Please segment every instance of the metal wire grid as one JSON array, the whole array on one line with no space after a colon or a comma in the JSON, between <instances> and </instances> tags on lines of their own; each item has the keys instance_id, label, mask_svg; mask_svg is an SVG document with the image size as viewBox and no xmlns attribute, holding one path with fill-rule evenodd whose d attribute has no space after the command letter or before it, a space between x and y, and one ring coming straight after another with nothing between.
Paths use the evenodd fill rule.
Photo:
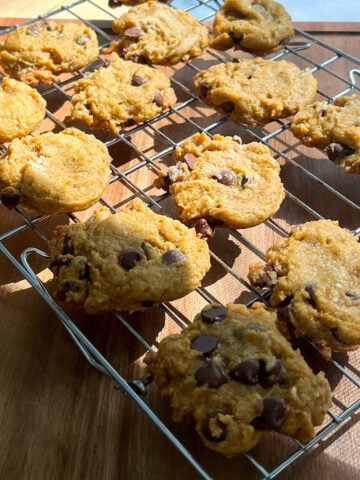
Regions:
<instances>
[{"instance_id":1,"label":"metal wire grid","mask_svg":"<svg viewBox=\"0 0 360 480\"><path fill-rule=\"evenodd\" d=\"M355 235L360 236L359 217L360 207L357 197L348 196L347 185L359 186L359 178L338 171L336 166L329 166L336 173L328 177L316 168L319 161L305 162L298 160L302 148L289 135L286 121L273 122L262 129L243 127L208 109L197 96L192 85L193 74L215 62L232 60L227 54L210 51L185 65L164 69L171 77L178 99L176 106L145 124L130 127L117 135L102 132L94 132L107 146L115 159L124 156L126 161L113 163L109 189L116 188L122 191L116 203L105 196L99 202L114 211L136 196L163 213L173 215L168 194L162 194L152 188L152 181L162 168L171 162L171 154L175 145L195 132L237 134L247 141L260 141L267 145L282 165L282 171L287 170L284 183L287 188L286 178L296 175L299 189L291 182L291 189L286 189L286 199L278 214L260 226L254 229L225 232L241 252L247 251L252 259L264 259L264 244L258 241L259 236L286 236L299 211L303 219L337 218L340 222L346 211L347 224L342 226L352 229ZM48 225L49 217L30 215L19 208L14 208L19 220L16 226L0 235L0 250L12 263L56 314L91 366L108 375L148 416L166 436L204 480L212 478L172 432L171 426L166 425L140 396L146 389L146 379L126 380L93 345L55 301L35 273L29 261L29 256L47 259L46 248L49 231ZM360 73L358 58L333 46L306 32L296 30L296 39L282 51L273 57L274 61L283 58L312 70L319 78L318 97L331 102L339 96L358 92L357 77ZM243 454L254 467L254 478L273 479L307 451L316 446L346 422L360 407L358 357L352 355L346 360L333 358L326 367L337 372L346 384L347 399L333 397L333 406L315 438L306 445L294 440L291 452L271 465L264 465L259 457L251 453ZM231 279L228 295L233 299L235 292L240 294L241 301L248 304L257 299L266 301L266 294L261 296L247 283L244 266L231 263L221 248L215 243L210 245L213 265ZM85 22L97 31L102 48L112 40L111 21L114 17L112 10L107 11L109 22L86 21L77 14L76 7L85 3L103 10L90 0L81 0L24 23L50 18L64 11L74 17ZM45 98L62 105L70 102L72 83L82 76L84 72L69 76L50 87L40 89ZM210 21L220 2L199 0L175 1L171 5L186 10L201 21ZM167 320L182 329L190 320L183 312L178 310L175 301L161 306ZM30 246L19 252L11 252L12 240L18 235L28 235L31 239L33 233L40 239L43 249ZM214 302L227 303L230 299L221 297L206 285L195 292L190 302ZM67 126L62 111L47 109L47 119L54 130L61 130ZM112 313L148 351L155 347L149 344L123 315ZM313 196L304 196L301 190L304 184L314 192L329 199L329 210L320 211ZM322 91L322 77L331 78L331 91ZM138 172L148 172L146 184L138 183ZM70 221L82 221L82 214L69 214ZM98 60L86 70L93 69L105 63L100 56ZM149 137L149 142L138 143L139 135ZM313 59L313 51L322 58L321 62ZM15 27L10 27L0 32L4 35ZM181 128L173 129L169 127L179 124ZM320 161L324 154L319 151Z\"/></svg>"}]
</instances>

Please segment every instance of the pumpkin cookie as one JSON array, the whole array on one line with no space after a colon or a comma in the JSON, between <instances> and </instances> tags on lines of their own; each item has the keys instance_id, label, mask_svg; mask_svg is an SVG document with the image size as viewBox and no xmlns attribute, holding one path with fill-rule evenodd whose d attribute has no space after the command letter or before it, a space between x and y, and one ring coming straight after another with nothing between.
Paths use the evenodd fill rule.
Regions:
<instances>
[{"instance_id":1,"label":"pumpkin cookie","mask_svg":"<svg viewBox=\"0 0 360 480\"><path fill-rule=\"evenodd\" d=\"M113 310L126 311L143 310L156 304L182 297L200 286L202 279L210 267L210 258L208 246L205 240L198 238L194 230L187 227L176 220L155 213L137 198L115 214L106 209L98 210L88 222L58 226L50 243L50 267L55 277L55 296L60 300L80 305L89 313L94 314Z\"/></svg>"},{"instance_id":2,"label":"pumpkin cookie","mask_svg":"<svg viewBox=\"0 0 360 480\"><path fill-rule=\"evenodd\" d=\"M120 38L111 43L110 48L115 50L126 59L154 64L169 65L187 61L194 57L199 56L208 45L208 29L202 25L189 13L155 1L149 1L145 3L131 8L113 22L113 30Z\"/></svg>"},{"instance_id":3,"label":"pumpkin cookie","mask_svg":"<svg viewBox=\"0 0 360 480\"><path fill-rule=\"evenodd\" d=\"M360 174L360 95L338 97L330 104L324 101L316 102L299 111L292 120L291 125L291 131L304 145L324 149L329 159L344 168L347 173L355 173Z\"/></svg>"},{"instance_id":4,"label":"pumpkin cookie","mask_svg":"<svg viewBox=\"0 0 360 480\"><path fill-rule=\"evenodd\" d=\"M57 75L61 73L78 71L96 59L99 53L98 41L95 31L86 25L79 22L65 22L42 20L35 23L20 27L11 32L0 46L0 63L8 74L17 79L21 80L30 85L47 85L57 81Z\"/></svg>"},{"instance_id":5,"label":"pumpkin cookie","mask_svg":"<svg viewBox=\"0 0 360 480\"><path fill-rule=\"evenodd\" d=\"M122 60L116 53L112 53L110 66L101 67L93 72L89 72L79 81L75 82L74 87L75 94L72 99L72 108L69 120L80 120L88 124L92 129L101 128L108 129L115 133L119 133L119 128L126 126L130 123L137 123L146 121L153 118L176 103L176 95L170 84L170 79L162 72L149 66L137 64L130 61Z\"/></svg>"},{"instance_id":6,"label":"pumpkin cookie","mask_svg":"<svg viewBox=\"0 0 360 480\"><path fill-rule=\"evenodd\" d=\"M199 233L207 235L212 234L212 227L220 226L232 228L246 228L259 224L277 212L284 197L284 191L280 176L280 167L278 163L271 155L267 146L257 142L242 145L239 137L224 137L216 133L212 139L205 132L196 134L175 148L174 155L176 165L169 168L165 175L161 177L155 182L156 186L166 188L167 184L177 207L177 213L184 222L195 226Z\"/></svg>"},{"instance_id":7,"label":"pumpkin cookie","mask_svg":"<svg viewBox=\"0 0 360 480\"><path fill-rule=\"evenodd\" d=\"M10 78L4 77L0 86L0 143L8 142L14 139L28 135L39 126L45 116L45 112L46 102L36 90L22 82Z\"/></svg>"},{"instance_id":8,"label":"pumpkin cookie","mask_svg":"<svg viewBox=\"0 0 360 480\"><path fill-rule=\"evenodd\" d=\"M274 244L266 253L266 264L253 264L249 270L249 279L253 286L271 288L270 305L278 311L280 327L286 336L307 337L319 348L325 358L329 358L332 351L350 351L358 348L360 344L360 245L355 237L347 230L339 227L338 222L327 220L317 220L293 227L289 237Z\"/></svg>"},{"instance_id":9,"label":"pumpkin cookie","mask_svg":"<svg viewBox=\"0 0 360 480\"><path fill-rule=\"evenodd\" d=\"M213 24L213 38L210 43L210 47L221 50L226 50L232 48L239 49L250 52L255 55L263 56L278 50L292 38L294 37L294 30L291 17L280 3L273 0L226 0L220 9L216 14Z\"/></svg>"},{"instance_id":10,"label":"pumpkin cookie","mask_svg":"<svg viewBox=\"0 0 360 480\"><path fill-rule=\"evenodd\" d=\"M315 436L314 427L321 424L331 403L329 385L323 373L314 374L299 352L294 350L276 327L276 313L266 310L263 304L255 303L251 309L241 305L230 304L225 308L216 304L206 306L190 325L180 333L168 336L161 341L157 352L148 353L145 359L148 371L163 394L170 397L174 421L193 423L205 446L226 456L231 457L253 448L265 432L275 431L306 442Z\"/></svg>"},{"instance_id":11,"label":"pumpkin cookie","mask_svg":"<svg viewBox=\"0 0 360 480\"><path fill-rule=\"evenodd\" d=\"M19 204L28 209L43 214L52 214L79 211L88 208L100 198L110 179L110 168L111 158L105 145L94 137L74 128L68 128L59 133L46 132L38 136L27 136L23 138L13 140L9 145L7 151L0 159L0 180L5 186L0 194L1 201L7 208L12 208Z\"/></svg>"},{"instance_id":12,"label":"pumpkin cookie","mask_svg":"<svg viewBox=\"0 0 360 480\"><path fill-rule=\"evenodd\" d=\"M230 62L217 64L197 73L194 78L194 84L204 102L221 113L227 115L232 119L241 123L252 126L261 126L273 120L287 117L294 114L313 100L315 96L317 87L317 81L309 69L302 70L294 64L284 60L276 61L259 58L253 59L242 59L238 63Z\"/></svg>"}]
</instances>

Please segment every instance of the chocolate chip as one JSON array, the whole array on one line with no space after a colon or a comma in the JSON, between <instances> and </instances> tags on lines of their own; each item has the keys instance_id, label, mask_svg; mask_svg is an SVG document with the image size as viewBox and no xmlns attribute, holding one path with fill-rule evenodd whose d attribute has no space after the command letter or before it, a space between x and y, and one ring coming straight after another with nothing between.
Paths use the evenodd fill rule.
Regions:
<instances>
[{"instance_id":1,"label":"chocolate chip","mask_svg":"<svg viewBox=\"0 0 360 480\"><path fill-rule=\"evenodd\" d=\"M153 301L147 300L145 300L141 302L141 305L145 307L145 308L149 308L153 306L155 302Z\"/></svg>"},{"instance_id":2,"label":"chocolate chip","mask_svg":"<svg viewBox=\"0 0 360 480\"><path fill-rule=\"evenodd\" d=\"M169 265L180 262L183 262L187 260L186 256L179 250L177 249L173 249L175 250L169 250L165 252L162 256L162 263L166 265Z\"/></svg>"},{"instance_id":3,"label":"chocolate chip","mask_svg":"<svg viewBox=\"0 0 360 480\"><path fill-rule=\"evenodd\" d=\"M260 379L260 383L263 388L269 388L277 383L280 384L284 383L285 378L286 374L286 369L279 360L276 360L273 366L270 370L265 370L265 363L263 363L261 370Z\"/></svg>"},{"instance_id":4,"label":"chocolate chip","mask_svg":"<svg viewBox=\"0 0 360 480\"><path fill-rule=\"evenodd\" d=\"M148 82L148 80L147 78L142 76L138 74L134 74L132 78L132 85L135 86L140 86Z\"/></svg>"},{"instance_id":5,"label":"chocolate chip","mask_svg":"<svg viewBox=\"0 0 360 480\"><path fill-rule=\"evenodd\" d=\"M59 256L52 261L50 262L49 267L50 269L59 268L64 267L62 266L68 265L71 261L71 259L67 257L65 257Z\"/></svg>"},{"instance_id":6,"label":"chocolate chip","mask_svg":"<svg viewBox=\"0 0 360 480\"><path fill-rule=\"evenodd\" d=\"M191 341L190 348L199 352L204 356L208 356L219 347L219 342L217 338L211 335L204 334L200 334L192 339Z\"/></svg>"},{"instance_id":7,"label":"chocolate chip","mask_svg":"<svg viewBox=\"0 0 360 480\"><path fill-rule=\"evenodd\" d=\"M56 295L59 300L64 301L66 298L66 293L67 293L71 292L76 293L80 291L80 288L77 282L73 280L66 280L62 285L60 289L57 293Z\"/></svg>"},{"instance_id":8,"label":"chocolate chip","mask_svg":"<svg viewBox=\"0 0 360 480\"><path fill-rule=\"evenodd\" d=\"M159 92L155 93L153 101L158 107L162 107L164 103L163 95Z\"/></svg>"},{"instance_id":9,"label":"chocolate chip","mask_svg":"<svg viewBox=\"0 0 360 480\"><path fill-rule=\"evenodd\" d=\"M254 359L247 359L237 364L230 372L230 376L235 380L248 385L253 385L257 384L259 380L260 364L258 360Z\"/></svg>"},{"instance_id":10,"label":"chocolate chip","mask_svg":"<svg viewBox=\"0 0 360 480\"><path fill-rule=\"evenodd\" d=\"M205 438L210 441L214 443L218 443L226 439L227 431L227 426L220 420L219 415L220 412L216 413L211 413L205 418L203 420L201 424L201 431Z\"/></svg>"},{"instance_id":11,"label":"chocolate chip","mask_svg":"<svg viewBox=\"0 0 360 480\"><path fill-rule=\"evenodd\" d=\"M217 364L211 361L207 361L205 365L201 367L196 371L195 376L198 386L206 385L210 388L218 388L227 381L225 373L221 367Z\"/></svg>"},{"instance_id":12,"label":"chocolate chip","mask_svg":"<svg viewBox=\"0 0 360 480\"><path fill-rule=\"evenodd\" d=\"M78 276L79 280L84 280L89 279L89 267L87 263L82 259L80 259L77 261L78 269Z\"/></svg>"},{"instance_id":13,"label":"chocolate chip","mask_svg":"<svg viewBox=\"0 0 360 480\"><path fill-rule=\"evenodd\" d=\"M145 64L147 63L145 57L142 56L138 54L135 54L129 58L129 60L135 63L141 64Z\"/></svg>"},{"instance_id":14,"label":"chocolate chip","mask_svg":"<svg viewBox=\"0 0 360 480\"><path fill-rule=\"evenodd\" d=\"M261 271L261 272L258 276L253 279L252 280L253 285L259 288L267 288L265 287L271 288L273 285L273 276L274 270L269 264L265 264Z\"/></svg>"},{"instance_id":15,"label":"chocolate chip","mask_svg":"<svg viewBox=\"0 0 360 480\"><path fill-rule=\"evenodd\" d=\"M229 101L221 104L220 106L225 112L226 113L232 113L235 108L235 106L233 102Z\"/></svg>"},{"instance_id":16,"label":"chocolate chip","mask_svg":"<svg viewBox=\"0 0 360 480\"><path fill-rule=\"evenodd\" d=\"M229 186L233 185L235 181L235 175L232 171L228 170L222 170L222 171L213 176L212 178L214 178L220 183L224 185Z\"/></svg>"},{"instance_id":17,"label":"chocolate chip","mask_svg":"<svg viewBox=\"0 0 360 480\"><path fill-rule=\"evenodd\" d=\"M199 92L201 97L204 98L206 98L211 90L211 85L205 82L204 82L200 84Z\"/></svg>"},{"instance_id":18,"label":"chocolate chip","mask_svg":"<svg viewBox=\"0 0 360 480\"><path fill-rule=\"evenodd\" d=\"M184 161L187 165L190 171L194 169L197 158L195 155L189 152L190 153L186 153L183 158Z\"/></svg>"},{"instance_id":19,"label":"chocolate chip","mask_svg":"<svg viewBox=\"0 0 360 480\"><path fill-rule=\"evenodd\" d=\"M129 271L130 270L135 267L138 262L143 258L143 254L136 249L134 248L130 248L126 250L119 256L119 263L124 269Z\"/></svg>"},{"instance_id":20,"label":"chocolate chip","mask_svg":"<svg viewBox=\"0 0 360 480\"><path fill-rule=\"evenodd\" d=\"M347 292L346 290L345 295L348 297L354 300L356 300L360 298L360 295L354 292L348 291Z\"/></svg>"},{"instance_id":21,"label":"chocolate chip","mask_svg":"<svg viewBox=\"0 0 360 480\"><path fill-rule=\"evenodd\" d=\"M263 399L263 408L261 416L255 418L252 423L255 428L259 430L276 429L280 427L284 419L285 413L285 403L283 399L279 397L271 397Z\"/></svg>"},{"instance_id":22,"label":"chocolate chip","mask_svg":"<svg viewBox=\"0 0 360 480\"><path fill-rule=\"evenodd\" d=\"M320 113L320 117L323 117L327 115L328 111L329 110L325 107L323 107L322 109L321 107Z\"/></svg>"},{"instance_id":23,"label":"chocolate chip","mask_svg":"<svg viewBox=\"0 0 360 480\"><path fill-rule=\"evenodd\" d=\"M86 44L90 39L90 37L86 35L81 35L81 36L77 38L76 43L81 46Z\"/></svg>"},{"instance_id":24,"label":"chocolate chip","mask_svg":"<svg viewBox=\"0 0 360 480\"><path fill-rule=\"evenodd\" d=\"M0 198L1 202L6 208L10 209L14 208L19 204L20 200L20 196L18 193L14 192L2 191L0 194Z\"/></svg>"},{"instance_id":25,"label":"chocolate chip","mask_svg":"<svg viewBox=\"0 0 360 480\"><path fill-rule=\"evenodd\" d=\"M202 321L206 322L211 324L215 322L219 322L225 319L227 314L227 311L225 307L221 305L216 304L212 304L212 305L207 306L202 309L201 314Z\"/></svg>"},{"instance_id":26,"label":"chocolate chip","mask_svg":"<svg viewBox=\"0 0 360 480\"><path fill-rule=\"evenodd\" d=\"M68 255L66 254L73 255L74 255L75 251L73 246L69 245L71 238L70 236L67 236L63 237L63 247L62 251L63 255Z\"/></svg>"},{"instance_id":27,"label":"chocolate chip","mask_svg":"<svg viewBox=\"0 0 360 480\"><path fill-rule=\"evenodd\" d=\"M195 228L197 234L202 238L211 238L214 234L214 230L207 220L207 219L203 218L199 218L199 219L194 220L189 223L189 226Z\"/></svg>"},{"instance_id":28,"label":"chocolate chip","mask_svg":"<svg viewBox=\"0 0 360 480\"><path fill-rule=\"evenodd\" d=\"M316 308L316 298L315 293L316 289L314 284L310 284L305 287L305 290L308 294L308 300L311 305L315 308Z\"/></svg>"},{"instance_id":29,"label":"chocolate chip","mask_svg":"<svg viewBox=\"0 0 360 480\"><path fill-rule=\"evenodd\" d=\"M326 153L329 159L329 160L334 161L341 159L354 153L355 150L341 143L330 143L325 149L325 153Z\"/></svg>"},{"instance_id":30,"label":"chocolate chip","mask_svg":"<svg viewBox=\"0 0 360 480\"><path fill-rule=\"evenodd\" d=\"M339 332L337 327L334 327L330 329L331 333L335 340L341 343L342 343L342 342L339 336Z\"/></svg>"},{"instance_id":31,"label":"chocolate chip","mask_svg":"<svg viewBox=\"0 0 360 480\"><path fill-rule=\"evenodd\" d=\"M124 35L129 38L133 39L137 39L141 37L144 33L144 31L139 27L132 27L130 28L129 28L124 31Z\"/></svg>"}]
</instances>

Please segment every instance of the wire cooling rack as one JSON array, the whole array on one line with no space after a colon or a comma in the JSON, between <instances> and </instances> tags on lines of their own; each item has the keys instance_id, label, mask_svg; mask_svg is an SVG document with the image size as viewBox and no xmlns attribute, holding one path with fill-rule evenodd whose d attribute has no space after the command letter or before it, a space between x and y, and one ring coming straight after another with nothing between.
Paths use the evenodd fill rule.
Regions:
<instances>
[{"instance_id":1,"label":"wire cooling rack","mask_svg":"<svg viewBox=\"0 0 360 480\"><path fill-rule=\"evenodd\" d=\"M159 67L169 75L178 98L177 105L147 123L126 128L117 135L104 131L91 131L106 144L113 158L111 181L99 203L93 207L106 206L114 212L135 197L139 197L157 211L174 217L174 208L168 194L154 188L153 182L161 170L172 163L173 147L196 132L218 133L241 136L244 143L259 141L267 145L281 165L281 173L286 192L286 198L279 211L273 218L256 227L239 231L218 230L214 238L209 240L214 278L182 300L160 305L167 327L157 338L182 328L207 302L240 302L248 304L257 299L264 300L247 282L246 275L249 264L264 258L264 252L276 239L288 235L291 225L313 219L332 218L360 237L359 176L348 174L328 160L324 152L304 147L290 134L287 120L272 122L263 128L249 128L231 121L205 105L197 95L192 83L195 73L215 63L251 56L242 52L219 52L208 49L202 56L187 63L169 67ZM56 314L91 366L112 378L120 389L139 406L192 466L202 479L213 479L212 472L204 469L190 450L176 436L171 422L163 420L147 399L148 378L144 376L129 380L102 355L76 325L76 315L68 314L53 299L48 283L39 279L31 264L34 257L47 262L47 244L53 223L50 217L31 215L20 208L15 208L16 225L0 234L0 250ZM273 479L303 455L344 426L360 407L359 355L355 353L347 355L336 355L328 362L324 362L313 345L307 344L312 356L333 382L333 405L321 427L313 440L306 444L291 440L291 452L269 464L262 461L261 448L243 456L253 467L253 478ZM312 34L297 29L295 39L281 51L271 57L275 61L282 58L312 70L318 81L317 99L330 102L338 96L359 93L360 61L355 52L343 51ZM97 31L100 47L106 47L113 38L111 24L116 15L115 10L98 6L96 2L85 0L76 2L22 23L29 24L40 19L56 18L61 15L85 22ZM59 131L68 126L66 122L74 81L80 79L84 71L60 77L58 83L38 89L47 101L47 115L41 130ZM195 0L187 1L173 0L172 6L185 10L210 27L212 19L221 2ZM112 312L116 318L147 351L155 349L158 342L148 343L127 316ZM101 21L84 19L77 11L85 4L101 13ZM28 246L20 251L13 251L12 241L20 235L29 239ZM76 222L89 217L91 211L68 215L67 221ZM104 64L106 59L101 55L87 70L92 70ZM0 39L16 27L12 26L0 31ZM42 248L33 246L34 233ZM222 478L227 478L225 459ZM87 131L84 125L75 125Z\"/></svg>"}]
</instances>

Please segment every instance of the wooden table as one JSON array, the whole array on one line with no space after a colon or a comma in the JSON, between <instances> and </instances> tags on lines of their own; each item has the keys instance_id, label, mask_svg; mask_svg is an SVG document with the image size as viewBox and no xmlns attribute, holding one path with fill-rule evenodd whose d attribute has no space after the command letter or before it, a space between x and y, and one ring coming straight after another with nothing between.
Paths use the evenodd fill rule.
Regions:
<instances>
[{"instance_id":1,"label":"wooden table","mask_svg":"<svg viewBox=\"0 0 360 480\"><path fill-rule=\"evenodd\" d=\"M0 377L2 387L0 393L0 478L8 480L164 480L170 478L178 480L200 478L190 465L140 409L116 387L114 381L90 367L54 313L6 258L0 255L0 353ZM359 442L359 413L355 413L343 425L276 478L302 480L354 480L360 477ZM139 378L144 349L113 316L89 317L76 313L76 324L126 379ZM214 478L224 480L261 478L244 458L226 460L204 448L190 426L174 425L170 420L170 410L166 400L159 398L155 387L151 385L146 402L171 428L176 435ZM359 56L359 24L302 24L297 26L340 48ZM146 314L127 317L131 323L151 345L155 339L170 333L171 329L159 309ZM309 196L319 211L330 218L338 214L342 224L352 228L360 225L356 209L340 210L305 185L305 201ZM287 439L269 436L255 450L264 465L290 453ZM43 249L45 244L34 233L26 231L3 243L15 256L29 245ZM227 300L238 301L232 280L226 275L213 284L210 275L206 284L215 296L226 290ZM359 180L340 172L336 181L346 196L358 198ZM239 247L232 243L226 244L234 251L224 252L222 241L228 241L227 234L221 233L211 246L236 265ZM17 214L0 207L0 235L19 224ZM176 301L174 306L191 317L199 306L191 295L186 304ZM265 243L271 243L274 234L268 227L266 236L260 228L246 233L257 242L266 237ZM49 276L42 259L36 258L32 262L33 268L46 283ZM38 2L13 2L14 7L6 7L13 17L21 17L20 3L38 8ZM46 221L41 229L47 235L57 223L66 221L65 216L57 216ZM286 186L297 184L296 170L283 168ZM298 221L299 217L292 217L290 209L282 210L284 225ZM333 384L345 398L347 385L336 378ZM334 167L323 160L320 168L325 177ZM350 357L352 365L359 369L359 353L352 353ZM311 161L299 146L300 157L305 163ZM13 20L1 18L2 25L11 24ZM134 178L141 186L143 181L140 173ZM148 148L148 140L143 139L143 149ZM4 7L0 5L0 19L4 14ZM220 275L215 268L213 275Z\"/></svg>"}]
</instances>

